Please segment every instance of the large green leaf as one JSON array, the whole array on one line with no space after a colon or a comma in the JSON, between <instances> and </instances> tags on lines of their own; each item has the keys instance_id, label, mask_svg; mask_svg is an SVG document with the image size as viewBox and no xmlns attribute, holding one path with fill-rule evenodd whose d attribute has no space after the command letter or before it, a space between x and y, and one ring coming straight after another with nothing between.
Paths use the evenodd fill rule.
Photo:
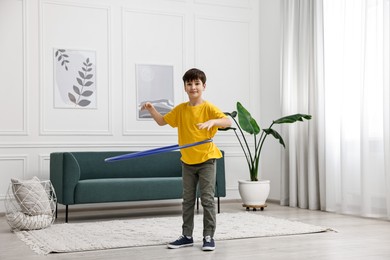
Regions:
<instances>
[{"instance_id":1,"label":"large green leaf","mask_svg":"<svg viewBox=\"0 0 390 260\"><path fill-rule=\"evenodd\" d=\"M231 114L231 117L235 118L237 115L237 111L233 111Z\"/></svg>"},{"instance_id":2,"label":"large green leaf","mask_svg":"<svg viewBox=\"0 0 390 260\"><path fill-rule=\"evenodd\" d=\"M280 144L283 145L284 149L285 148L285 144L284 141L281 136L278 132L270 128L266 129L263 129L263 130L267 135L270 134L273 136L274 136L274 138L278 139Z\"/></svg>"},{"instance_id":3,"label":"large green leaf","mask_svg":"<svg viewBox=\"0 0 390 260\"><path fill-rule=\"evenodd\" d=\"M276 124L293 123L297 121L303 121L303 119L310 120L312 116L311 115L303 114L293 114L295 115L291 115L280 118L274 121L275 125Z\"/></svg>"},{"instance_id":4,"label":"large green leaf","mask_svg":"<svg viewBox=\"0 0 390 260\"><path fill-rule=\"evenodd\" d=\"M245 131L250 134L255 134L255 135L259 134L260 130L260 128L254 118L252 118L251 114L244 108L240 102L237 102L238 120L240 127Z\"/></svg>"},{"instance_id":5,"label":"large green leaf","mask_svg":"<svg viewBox=\"0 0 390 260\"><path fill-rule=\"evenodd\" d=\"M237 112L235 111L231 112L232 113L228 112L224 112L225 115L230 116L233 118L235 118L237 116Z\"/></svg>"}]
</instances>

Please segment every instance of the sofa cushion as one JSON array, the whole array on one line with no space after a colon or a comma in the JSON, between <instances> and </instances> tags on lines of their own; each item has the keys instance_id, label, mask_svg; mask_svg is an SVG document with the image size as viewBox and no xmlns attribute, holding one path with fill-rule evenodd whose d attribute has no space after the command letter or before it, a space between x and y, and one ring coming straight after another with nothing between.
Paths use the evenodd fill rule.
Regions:
<instances>
[{"instance_id":1,"label":"sofa cushion","mask_svg":"<svg viewBox=\"0 0 390 260\"><path fill-rule=\"evenodd\" d=\"M179 151L174 151L172 152L164 153L132 159L110 162L105 162L104 159L122 154L130 153L132 152L75 152L71 153L72 159L76 160L80 169L80 180L95 179L118 178L137 178L160 177L181 177L181 163L180 159L181 155Z\"/></svg>"},{"instance_id":2,"label":"sofa cushion","mask_svg":"<svg viewBox=\"0 0 390 260\"><path fill-rule=\"evenodd\" d=\"M97 179L81 180L77 185L75 191L75 203L88 203L109 202L132 201L150 200L171 199L177 199L182 198L182 177L159 177L157 178L115 178Z\"/></svg>"}]
</instances>

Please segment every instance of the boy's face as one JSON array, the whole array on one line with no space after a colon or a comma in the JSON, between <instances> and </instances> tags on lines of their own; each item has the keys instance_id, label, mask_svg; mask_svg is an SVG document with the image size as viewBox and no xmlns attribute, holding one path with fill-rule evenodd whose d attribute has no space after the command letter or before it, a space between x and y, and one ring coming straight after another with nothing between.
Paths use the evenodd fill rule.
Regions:
<instances>
[{"instance_id":1,"label":"boy's face","mask_svg":"<svg viewBox=\"0 0 390 260\"><path fill-rule=\"evenodd\" d=\"M206 84L202 84L204 83L199 79L195 79L197 80L187 81L185 83L185 90L188 95L189 99L194 99L201 98L203 91L205 90Z\"/></svg>"}]
</instances>

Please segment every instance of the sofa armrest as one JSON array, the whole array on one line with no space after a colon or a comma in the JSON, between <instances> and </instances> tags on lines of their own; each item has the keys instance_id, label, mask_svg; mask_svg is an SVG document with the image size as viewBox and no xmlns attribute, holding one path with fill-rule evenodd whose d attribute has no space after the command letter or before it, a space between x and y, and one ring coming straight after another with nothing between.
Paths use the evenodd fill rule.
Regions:
<instances>
[{"instance_id":1,"label":"sofa armrest","mask_svg":"<svg viewBox=\"0 0 390 260\"><path fill-rule=\"evenodd\" d=\"M50 153L50 180L55 190L58 202L64 205L69 205L74 204L74 191L77 184L80 178L80 168L78 163L76 159L72 153Z\"/></svg>"},{"instance_id":2,"label":"sofa armrest","mask_svg":"<svg viewBox=\"0 0 390 260\"><path fill-rule=\"evenodd\" d=\"M225 172L224 155L224 151L221 151L223 155L223 157L219 159L217 159L216 179L216 185L215 196L218 197L226 197L226 187Z\"/></svg>"}]
</instances>

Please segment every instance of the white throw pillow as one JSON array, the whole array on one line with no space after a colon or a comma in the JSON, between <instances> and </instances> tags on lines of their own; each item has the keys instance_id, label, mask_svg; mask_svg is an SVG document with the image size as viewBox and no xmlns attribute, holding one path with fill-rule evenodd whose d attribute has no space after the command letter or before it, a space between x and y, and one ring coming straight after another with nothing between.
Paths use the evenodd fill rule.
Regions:
<instances>
[{"instance_id":1,"label":"white throw pillow","mask_svg":"<svg viewBox=\"0 0 390 260\"><path fill-rule=\"evenodd\" d=\"M9 224L12 228L20 230L29 230L42 229L47 227L50 226L53 220L53 216L47 215L41 215L31 216L24 214L21 212L14 212L6 215Z\"/></svg>"},{"instance_id":2,"label":"white throw pillow","mask_svg":"<svg viewBox=\"0 0 390 260\"><path fill-rule=\"evenodd\" d=\"M16 199L21 208L23 213L29 215L33 216L45 214L50 216L52 213L50 202L50 198L42 185L41 181L36 177L34 177L30 180L26 180L24 181L16 179L11 179L13 192Z\"/></svg>"}]
</instances>

